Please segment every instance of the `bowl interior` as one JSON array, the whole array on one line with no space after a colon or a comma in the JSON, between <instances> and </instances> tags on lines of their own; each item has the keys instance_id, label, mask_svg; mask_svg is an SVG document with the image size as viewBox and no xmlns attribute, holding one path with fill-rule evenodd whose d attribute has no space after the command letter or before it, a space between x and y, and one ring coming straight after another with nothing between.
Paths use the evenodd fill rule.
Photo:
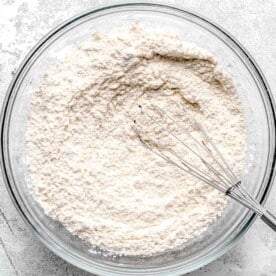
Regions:
<instances>
[{"instance_id":1,"label":"bowl interior","mask_svg":"<svg viewBox=\"0 0 276 276\"><path fill-rule=\"evenodd\" d=\"M243 105L248 127L248 147L245 172L242 180L248 191L257 197L261 197L267 184L268 178L271 168L271 134L271 120L267 107L264 90L245 56L234 42L215 27L200 18L189 13L165 7L146 5L134 5L132 6L120 6L87 13L73 20L69 21L43 41L28 58L13 85L5 116L4 138L3 142L5 163L9 182L15 199L21 211L44 243L61 256L77 265L91 272L108 272L110 268L117 272L129 274L133 271L140 268L138 273L162 271L170 267L171 271L181 268L183 272L192 270L211 260L222 248L227 246L237 236L248 221L250 216L246 209L233 202L227 206L222 216L211 226L207 232L175 249L158 255L148 257L142 256L116 256L95 248L71 234L61 225L44 214L43 210L34 198L31 181L25 158L25 133L28 114L28 108L34 92L48 68L69 51L78 43L89 39L93 32L139 23L143 27L177 34L186 41L195 43L205 48L215 55L222 66L233 79Z\"/></svg>"}]
</instances>

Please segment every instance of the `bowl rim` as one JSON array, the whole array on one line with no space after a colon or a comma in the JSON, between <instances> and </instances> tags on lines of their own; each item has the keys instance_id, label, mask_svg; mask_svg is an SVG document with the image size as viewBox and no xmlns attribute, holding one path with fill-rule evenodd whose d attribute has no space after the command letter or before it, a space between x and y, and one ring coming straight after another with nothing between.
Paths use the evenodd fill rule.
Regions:
<instances>
[{"instance_id":1,"label":"bowl rim","mask_svg":"<svg viewBox=\"0 0 276 276\"><path fill-rule=\"evenodd\" d=\"M14 204L17 210L27 225L36 235L44 245L61 258L78 267L94 273L108 273L104 275L111 275L112 271L98 263L97 267L91 267L91 265L85 264L74 254L68 251L54 242L45 239L42 234L33 225L31 221L26 214L18 200L17 192L13 188L15 181L10 181L9 164L7 165L5 160L6 150L4 146L8 141L5 136L10 119L8 115L16 96L15 88L24 70L36 53L40 51L45 43L55 35L71 24L89 15L103 12L118 8L124 8L129 7L133 8L137 7L160 8L164 10L169 10L190 16L208 25L228 39L231 45L235 47L238 51L246 60L254 73L261 83L267 102L272 120L273 130L274 137L275 137L276 117L276 105L270 88L261 70L254 59L240 43L222 27L203 16L189 10L181 8L176 5L169 5L162 3L146 1L148 2L132 2L130 3L122 2L111 5L101 6L88 10L70 18L48 32L29 52L21 63L9 86L2 105L0 120L1 127L0 130L1 156L1 170L5 185ZM169 275L166 273L187 273L197 269L213 261L228 251L242 237L252 224L256 218L256 214L251 214L238 233L225 244L221 245L216 251L209 254L208 258L201 258L201 260L188 269L182 270L181 265L177 266L170 264L163 266L163 272L156 271L156 268L148 268L139 270L139 275L151 275L151 273L155 273L159 275ZM274 153L272 157L271 169L267 180L267 184L260 199L262 205L266 200L273 183L276 173L275 167L276 163L276 158L275 141L274 143ZM128 275L137 275L133 269L116 267L116 272Z\"/></svg>"}]
</instances>

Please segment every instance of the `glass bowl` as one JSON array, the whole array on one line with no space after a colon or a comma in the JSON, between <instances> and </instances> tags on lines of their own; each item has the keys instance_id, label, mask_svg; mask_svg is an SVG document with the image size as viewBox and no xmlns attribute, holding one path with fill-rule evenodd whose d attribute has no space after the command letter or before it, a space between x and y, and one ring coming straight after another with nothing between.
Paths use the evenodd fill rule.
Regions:
<instances>
[{"instance_id":1,"label":"glass bowl","mask_svg":"<svg viewBox=\"0 0 276 276\"><path fill-rule=\"evenodd\" d=\"M216 56L219 62L233 79L242 102L248 127L248 147L245 172L241 179L245 186L259 201L263 203L269 192L274 177L275 155L275 105L267 84L260 70L245 49L225 31L198 15L173 7L156 4L131 3L114 5L86 12L67 21L52 31L37 44L22 63L8 90L1 116L1 166L6 185L19 212L27 223L45 245L58 255L69 262L87 271L102 275L177 275L189 272L209 263L227 251L249 227L255 219L254 215L236 203L230 202L220 218L210 226L209 230L198 237L172 250L151 256L119 256L100 250L93 249L90 245L69 233L64 227L44 214L43 210L34 198L30 176L25 160L25 134L28 108L35 90L49 67L74 47L76 43L87 40L93 32L132 24L138 22L144 27L178 34L185 40L206 48Z\"/></svg>"}]
</instances>

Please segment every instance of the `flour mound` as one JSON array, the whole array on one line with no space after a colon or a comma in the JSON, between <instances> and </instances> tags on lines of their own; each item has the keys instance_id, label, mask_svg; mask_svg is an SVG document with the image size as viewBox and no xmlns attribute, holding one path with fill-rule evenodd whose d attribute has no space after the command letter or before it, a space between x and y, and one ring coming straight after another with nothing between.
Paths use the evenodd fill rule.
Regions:
<instances>
[{"instance_id":1,"label":"flour mound","mask_svg":"<svg viewBox=\"0 0 276 276\"><path fill-rule=\"evenodd\" d=\"M236 92L231 81L219 67L213 56L205 50L190 44L185 44L179 37L144 30L135 26L130 28L113 30L94 34L89 41L78 45L71 53L49 70L34 95L30 108L27 132L27 160L36 197L47 215L59 221L72 233L96 246L114 253L135 255L142 254L147 255L174 248L204 232L221 214L227 203L226 197L217 191L159 158L143 146L130 121L138 116L137 105L146 105L150 102L160 105L170 111L196 135L197 133L183 113L176 107L175 103L182 103L191 114L206 125L209 133L235 171L240 174L244 163L246 134L241 105ZM187 153L186 157L196 165L201 165ZM159 136L165 136L166 132L160 132Z\"/></svg>"}]
</instances>

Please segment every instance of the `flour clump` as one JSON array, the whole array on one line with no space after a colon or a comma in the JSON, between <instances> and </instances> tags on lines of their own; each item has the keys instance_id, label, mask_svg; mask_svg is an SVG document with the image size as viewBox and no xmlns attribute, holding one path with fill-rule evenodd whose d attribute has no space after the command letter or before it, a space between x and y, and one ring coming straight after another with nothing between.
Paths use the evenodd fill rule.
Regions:
<instances>
[{"instance_id":1,"label":"flour clump","mask_svg":"<svg viewBox=\"0 0 276 276\"><path fill-rule=\"evenodd\" d=\"M236 172L241 173L244 164L246 133L241 104L231 80L223 72L212 55L204 49L185 43L177 36L146 30L140 27L134 26L128 28L96 33L87 41L80 44L70 53L49 70L34 95L30 108L26 138L27 142L27 160L36 197L47 215L62 223L69 231L95 246L114 253L137 255L148 255L172 249L201 234L220 216L227 203L225 196L193 177L186 174L154 155L143 146L132 126L131 119L137 117L137 106L152 102L170 110L196 134L196 130L192 128L184 114L176 107L175 103L182 103L196 119L204 123L225 157Z\"/></svg>"}]
</instances>

